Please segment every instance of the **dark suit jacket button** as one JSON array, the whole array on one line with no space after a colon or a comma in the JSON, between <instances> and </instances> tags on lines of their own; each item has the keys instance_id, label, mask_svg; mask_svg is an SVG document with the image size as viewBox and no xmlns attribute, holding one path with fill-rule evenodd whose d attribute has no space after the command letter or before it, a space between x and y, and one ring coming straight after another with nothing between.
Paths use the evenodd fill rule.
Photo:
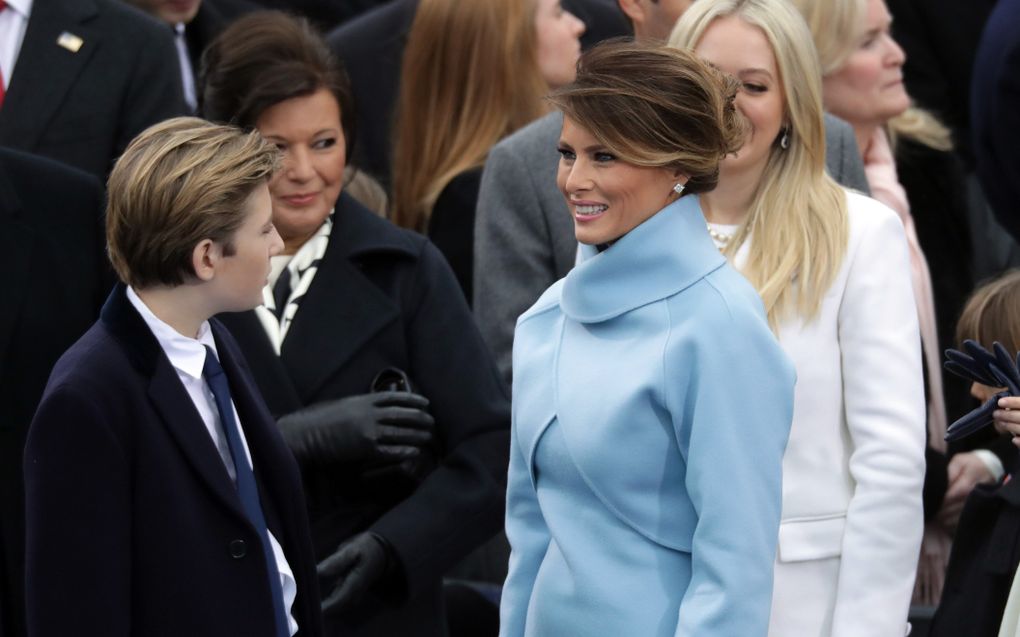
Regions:
<instances>
[{"instance_id":1,"label":"dark suit jacket button","mask_svg":"<svg viewBox=\"0 0 1020 637\"><path fill-rule=\"evenodd\" d=\"M237 539L229 542L229 550L232 557L236 559L240 559L246 556L247 552L247 546L245 540Z\"/></svg>"}]
</instances>

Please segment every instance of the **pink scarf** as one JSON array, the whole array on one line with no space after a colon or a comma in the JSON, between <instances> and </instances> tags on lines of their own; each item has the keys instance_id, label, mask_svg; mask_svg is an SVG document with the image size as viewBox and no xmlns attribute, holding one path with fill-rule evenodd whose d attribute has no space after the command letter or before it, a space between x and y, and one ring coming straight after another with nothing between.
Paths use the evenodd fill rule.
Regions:
<instances>
[{"instance_id":1,"label":"pink scarf","mask_svg":"<svg viewBox=\"0 0 1020 637\"><path fill-rule=\"evenodd\" d=\"M944 440L947 424L947 418L943 394L943 385L941 367L941 349L938 343L931 276L926 259L920 246L906 194L898 179L895 163L887 136L881 127L876 127L863 157L866 175L873 197L896 211L902 221L906 234L911 264L911 274L929 384L928 423L929 445L943 454L947 448Z\"/></svg>"}]
</instances>

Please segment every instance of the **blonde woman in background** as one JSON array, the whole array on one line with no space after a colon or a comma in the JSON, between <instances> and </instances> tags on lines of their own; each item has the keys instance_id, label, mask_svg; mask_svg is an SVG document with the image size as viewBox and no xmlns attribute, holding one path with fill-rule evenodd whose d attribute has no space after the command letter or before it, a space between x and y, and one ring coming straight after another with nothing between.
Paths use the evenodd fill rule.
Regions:
<instances>
[{"instance_id":1,"label":"blonde woman in background","mask_svg":"<svg viewBox=\"0 0 1020 637\"><path fill-rule=\"evenodd\" d=\"M685 13L670 38L672 46L689 49L742 83L736 102L750 129L742 149L722 162L718 188L702 196L702 208L717 246L760 292L773 327L797 371L793 426L783 465L783 500L769 634L774 637L900 637L907 632L907 616L922 528L921 492L924 469L924 403L918 329L902 223L885 205L839 187L824 171L824 135L819 62L804 20L786 0L699 0Z\"/></svg>"},{"instance_id":2,"label":"blonde woman in background","mask_svg":"<svg viewBox=\"0 0 1020 637\"><path fill-rule=\"evenodd\" d=\"M574 77L584 24L560 6L559 0L487 0L483 2L463 2L459 0L421 0L405 49L396 122L393 167L392 219L396 224L428 235L449 261L468 300L471 292L475 209L482 168L490 148L501 139L548 111L542 97L551 89L570 82Z\"/></svg>"},{"instance_id":3,"label":"blonde woman in background","mask_svg":"<svg viewBox=\"0 0 1020 637\"><path fill-rule=\"evenodd\" d=\"M883 0L794 0L811 29L821 59L823 78L823 101L829 110L853 125L872 195L896 211L905 225L909 249L912 281L921 331L927 386L928 449L924 497L926 528L914 599L915 604L936 605L941 593L950 540L965 499L976 484L996 480L1004 474L1000 457L1010 452L1007 444L997 442L991 432L948 448L943 438L948 424L971 409L965 381L941 372L941 353L954 345L952 330L973 285L969 216L963 164L953 152L949 131L929 113L913 106L901 80L905 54L890 34L891 17Z\"/></svg>"}]
</instances>

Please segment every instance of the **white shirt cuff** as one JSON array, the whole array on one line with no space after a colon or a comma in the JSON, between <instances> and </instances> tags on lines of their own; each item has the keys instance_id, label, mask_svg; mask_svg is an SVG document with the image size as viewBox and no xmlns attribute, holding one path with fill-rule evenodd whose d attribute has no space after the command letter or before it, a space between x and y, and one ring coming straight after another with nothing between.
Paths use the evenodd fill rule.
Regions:
<instances>
[{"instance_id":1,"label":"white shirt cuff","mask_svg":"<svg viewBox=\"0 0 1020 637\"><path fill-rule=\"evenodd\" d=\"M1005 473L1001 460L992 451L985 449L978 449L973 452L983 463L992 475L995 482L999 481Z\"/></svg>"}]
</instances>

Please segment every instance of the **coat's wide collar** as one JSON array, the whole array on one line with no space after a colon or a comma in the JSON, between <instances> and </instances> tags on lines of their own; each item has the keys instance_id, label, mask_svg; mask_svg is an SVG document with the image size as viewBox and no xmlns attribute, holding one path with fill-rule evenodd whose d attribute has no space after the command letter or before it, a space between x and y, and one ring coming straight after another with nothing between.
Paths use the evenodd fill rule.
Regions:
<instances>
[{"instance_id":1,"label":"coat's wide collar","mask_svg":"<svg viewBox=\"0 0 1020 637\"><path fill-rule=\"evenodd\" d=\"M560 305L565 315L581 323L593 323L607 320L633 309L675 294L724 264L725 260L708 235L705 220L697 197L690 195L670 204L622 237L601 254L594 246L581 245L578 265L566 276L561 294Z\"/></svg>"}]
</instances>

